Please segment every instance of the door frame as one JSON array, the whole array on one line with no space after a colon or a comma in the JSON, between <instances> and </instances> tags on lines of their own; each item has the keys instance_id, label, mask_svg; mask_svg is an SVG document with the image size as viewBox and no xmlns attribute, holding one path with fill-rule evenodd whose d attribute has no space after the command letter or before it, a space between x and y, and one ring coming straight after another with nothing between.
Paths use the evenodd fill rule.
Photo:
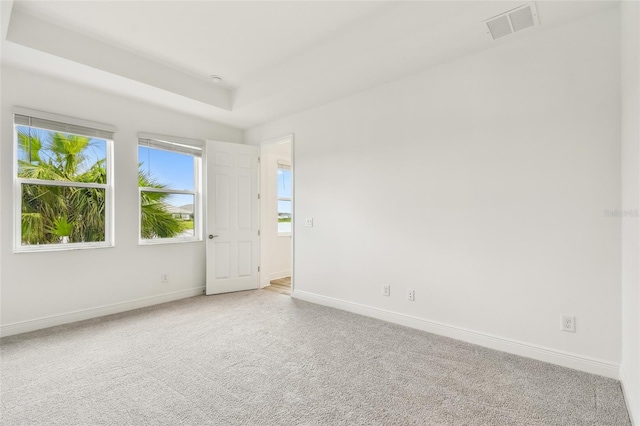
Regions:
<instances>
[{"instance_id":1,"label":"door frame","mask_svg":"<svg viewBox=\"0 0 640 426\"><path fill-rule=\"evenodd\" d=\"M291 155L292 193L292 206L291 239L290 245L291 249L291 296L294 297L295 285L295 233L296 216L295 209L296 200L295 155L295 134L291 133L275 138L265 140L259 143L260 151L260 177L259 182L261 195L263 192L263 185L268 184L262 180L262 172L265 165L263 161L263 157L264 148L270 146L285 143L291 143ZM260 229L266 229L266 223L263 223L263 212L267 211L267 197L260 197L260 215L259 224ZM264 265L264 252L262 249L262 235L261 238L259 254L259 264ZM261 269L258 275L259 284L262 289L262 280L263 276L266 272Z\"/></svg>"}]
</instances>

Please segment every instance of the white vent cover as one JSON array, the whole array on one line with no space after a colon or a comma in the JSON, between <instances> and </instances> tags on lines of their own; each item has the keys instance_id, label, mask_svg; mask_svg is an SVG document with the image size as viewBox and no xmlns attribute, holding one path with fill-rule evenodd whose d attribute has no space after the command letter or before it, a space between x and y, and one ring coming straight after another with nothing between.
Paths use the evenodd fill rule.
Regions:
<instances>
[{"instance_id":1,"label":"white vent cover","mask_svg":"<svg viewBox=\"0 0 640 426\"><path fill-rule=\"evenodd\" d=\"M530 3L519 7L485 21L487 32L494 40L539 24L536 7L534 3Z\"/></svg>"}]
</instances>

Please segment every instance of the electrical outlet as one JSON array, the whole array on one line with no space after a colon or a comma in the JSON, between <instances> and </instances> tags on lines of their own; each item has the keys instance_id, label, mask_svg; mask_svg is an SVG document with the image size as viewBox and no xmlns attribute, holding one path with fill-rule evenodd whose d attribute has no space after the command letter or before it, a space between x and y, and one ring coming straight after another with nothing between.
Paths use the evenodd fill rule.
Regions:
<instances>
[{"instance_id":1,"label":"electrical outlet","mask_svg":"<svg viewBox=\"0 0 640 426\"><path fill-rule=\"evenodd\" d=\"M167 273L162 273L160 278L160 282L162 283L166 283L169 282L169 277Z\"/></svg>"},{"instance_id":2,"label":"electrical outlet","mask_svg":"<svg viewBox=\"0 0 640 426\"><path fill-rule=\"evenodd\" d=\"M415 291L413 290L408 290L407 295L408 300L411 301L415 301Z\"/></svg>"},{"instance_id":3,"label":"electrical outlet","mask_svg":"<svg viewBox=\"0 0 640 426\"><path fill-rule=\"evenodd\" d=\"M576 321L575 316L562 315L562 322L561 329L562 331L571 332L576 332Z\"/></svg>"},{"instance_id":4,"label":"electrical outlet","mask_svg":"<svg viewBox=\"0 0 640 426\"><path fill-rule=\"evenodd\" d=\"M313 218L306 218L305 221L305 226L308 227L313 227Z\"/></svg>"},{"instance_id":5,"label":"electrical outlet","mask_svg":"<svg viewBox=\"0 0 640 426\"><path fill-rule=\"evenodd\" d=\"M383 288L383 296L385 296L389 297L390 295L390 285L384 285Z\"/></svg>"}]
</instances>

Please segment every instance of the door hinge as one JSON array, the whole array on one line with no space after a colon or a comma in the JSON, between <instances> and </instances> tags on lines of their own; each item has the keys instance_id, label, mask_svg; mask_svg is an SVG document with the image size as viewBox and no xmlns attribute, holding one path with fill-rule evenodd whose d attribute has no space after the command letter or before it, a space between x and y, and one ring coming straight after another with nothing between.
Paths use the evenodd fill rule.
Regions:
<instances>
[{"instance_id":1,"label":"door hinge","mask_svg":"<svg viewBox=\"0 0 640 426\"><path fill-rule=\"evenodd\" d=\"M260 272L260 266L258 266L258 272Z\"/></svg>"},{"instance_id":2,"label":"door hinge","mask_svg":"<svg viewBox=\"0 0 640 426\"><path fill-rule=\"evenodd\" d=\"M261 197L260 193L256 194L258 195L258 199L261 199Z\"/></svg>"},{"instance_id":3,"label":"door hinge","mask_svg":"<svg viewBox=\"0 0 640 426\"><path fill-rule=\"evenodd\" d=\"M261 234L261 232L259 229L258 231L258 236L262 235Z\"/></svg>"},{"instance_id":4,"label":"door hinge","mask_svg":"<svg viewBox=\"0 0 640 426\"><path fill-rule=\"evenodd\" d=\"M261 160L261 157L259 157L257 158L258 162L259 164Z\"/></svg>"}]
</instances>

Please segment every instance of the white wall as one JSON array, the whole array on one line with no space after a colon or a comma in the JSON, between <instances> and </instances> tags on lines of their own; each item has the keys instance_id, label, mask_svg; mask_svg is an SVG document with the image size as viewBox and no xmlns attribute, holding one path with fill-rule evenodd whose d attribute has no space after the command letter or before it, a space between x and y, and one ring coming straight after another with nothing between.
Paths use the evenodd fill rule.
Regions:
<instances>
[{"instance_id":1,"label":"white wall","mask_svg":"<svg viewBox=\"0 0 640 426\"><path fill-rule=\"evenodd\" d=\"M621 354L620 221L605 216L603 211L620 207L620 52L619 9L614 9L503 44L492 49L350 97L248 130L244 139L251 143L295 132L296 212L295 280L296 296L395 320L483 344L616 377ZM577 316L577 333L560 332L561 314ZM382 284L392 284L391 297L382 297ZM415 288L416 302L406 301L406 290ZM314 217L314 228L303 227L305 217Z\"/></svg>"},{"instance_id":2,"label":"white wall","mask_svg":"<svg viewBox=\"0 0 640 426\"><path fill-rule=\"evenodd\" d=\"M3 206L12 206L12 107L18 106L110 124L117 127L114 144L115 160L115 247L102 249L18 254L12 252L12 210L4 207L0 221L2 239L0 246L1 253L2 331L7 334L41 326L103 313L200 293L205 279L205 247L203 242L146 246L138 246L137 135L138 131L200 139L209 139L242 142L242 131L191 117L153 106L12 68L2 67L1 136L1 201ZM160 284L160 272L169 273L169 283ZM121 304L107 309L94 309L113 304ZM64 315L83 310L90 310L76 315ZM32 321L40 318L50 318L46 321Z\"/></svg>"},{"instance_id":3,"label":"white wall","mask_svg":"<svg viewBox=\"0 0 640 426\"><path fill-rule=\"evenodd\" d=\"M622 212L637 212L640 207L640 111L639 101L640 97L639 64L640 40L640 8L638 2L622 2L621 7L622 51L622 206ZM622 360L620 374L629 410L636 423L640 422L640 284L640 218L632 216L621 217L622 237Z\"/></svg>"},{"instance_id":4,"label":"white wall","mask_svg":"<svg viewBox=\"0 0 640 426\"><path fill-rule=\"evenodd\" d=\"M262 201L261 222L261 286L269 285L269 280L291 276L291 236L278 236L277 220L278 216L277 193L277 180L278 162L291 165L291 142L264 145L261 150L261 197Z\"/></svg>"}]
</instances>

